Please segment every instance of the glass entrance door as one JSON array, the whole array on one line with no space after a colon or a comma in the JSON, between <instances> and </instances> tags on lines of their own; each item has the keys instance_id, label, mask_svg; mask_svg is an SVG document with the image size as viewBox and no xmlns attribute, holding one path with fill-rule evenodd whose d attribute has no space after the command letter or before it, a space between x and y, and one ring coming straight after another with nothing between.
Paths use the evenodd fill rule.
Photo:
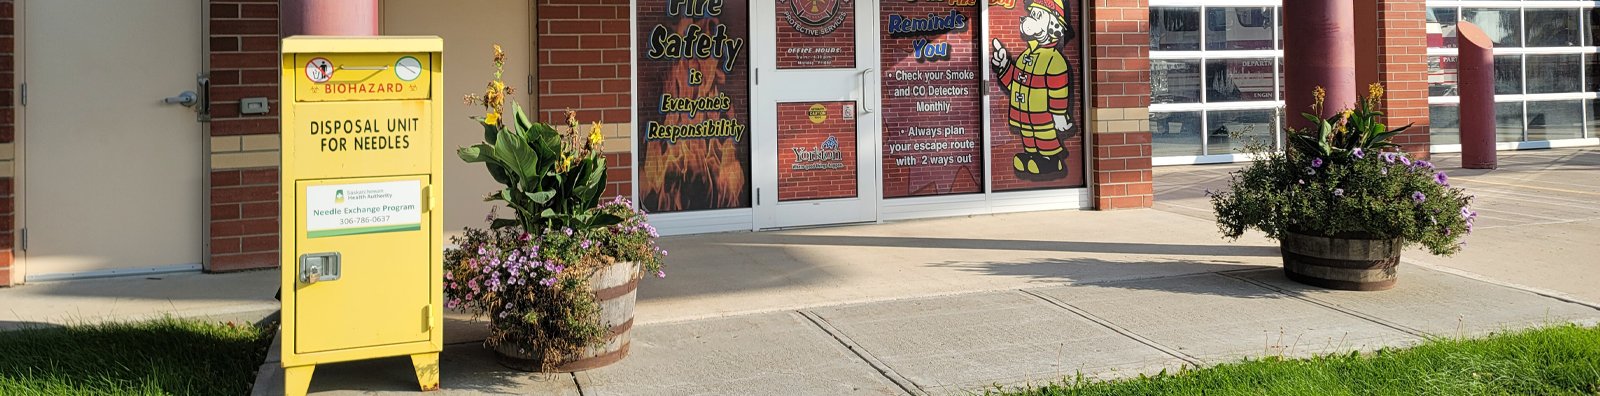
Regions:
<instances>
[{"instance_id":1,"label":"glass entrance door","mask_svg":"<svg viewBox=\"0 0 1600 396\"><path fill-rule=\"evenodd\" d=\"M870 0L779 0L753 2L753 53L755 76L753 169L756 191L755 222L758 229L877 221L878 212L880 168L879 115L875 107L879 100L878 78L872 68L880 61L872 43L876 40L877 4Z\"/></svg>"}]
</instances>

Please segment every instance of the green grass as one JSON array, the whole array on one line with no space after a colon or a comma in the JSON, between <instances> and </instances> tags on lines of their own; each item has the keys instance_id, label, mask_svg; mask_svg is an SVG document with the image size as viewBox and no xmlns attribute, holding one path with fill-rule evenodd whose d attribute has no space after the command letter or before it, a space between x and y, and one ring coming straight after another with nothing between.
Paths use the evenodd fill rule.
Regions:
<instances>
[{"instance_id":1,"label":"green grass","mask_svg":"<svg viewBox=\"0 0 1600 396\"><path fill-rule=\"evenodd\" d=\"M257 369L263 361L272 337L271 329L259 329L250 324L239 325L165 318L145 322L80 325L52 328L39 328L0 332L0 395L242 395L248 393Z\"/></svg>"},{"instance_id":2,"label":"green grass","mask_svg":"<svg viewBox=\"0 0 1600 396\"><path fill-rule=\"evenodd\" d=\"M1078 378L1038 388L988 390L985 395L1031 396L1100 395L1600 395L1600 329L1569 325L1502 334L1474 340L1437 339L1406 349L1289 360L1268 358L1158 375L1105 382Z\"/></svg>"}]
</instances>

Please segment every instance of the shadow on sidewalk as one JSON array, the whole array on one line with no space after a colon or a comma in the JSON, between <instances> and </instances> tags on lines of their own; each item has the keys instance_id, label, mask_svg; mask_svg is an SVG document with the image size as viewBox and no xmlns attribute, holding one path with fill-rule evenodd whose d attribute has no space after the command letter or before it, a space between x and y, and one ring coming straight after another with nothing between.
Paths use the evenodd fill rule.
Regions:
<instances>
[{"instance_id":1,"label":"shadow on sidewalk","mask_svg":"<svg viewBox=\"0 0 1600 396\"><path fill-rule=\"evenodd\" d=\"M0 332L7 331L21 330L42 329L57 328L64 327L58 324L40 322L18 321L0 321Z\"/></svg>"},{"instance_id":2,"label":"shadow on sidewalk","mask_svg":"<svg viewBox=\"0 0 1600 396\"><path fill-rule=\"evenodd\" d=\"M1057 241L989 239L885 236L841 236L819 235L769 234L752 233L750 238L729 238L721 244L740 246L778 245L787 246L831 246L920 248L1029 251L1075 253L1138 254L1180 256L1245 256L1276 257L1280 254L1276 246L1205 245L1146 243Z\"/></svg>"},{"instance_id":3,"label":"shadow on sidewalk","mask_svg":"<svg viewBox=\"0 0 1600 396\"><path fill-rule=\"evenodd\" d=\"M1042 282L1063 283L1137 279L1252 268L1263 258L1276 258L1280 254L1277 247L1236 244L1197 244L1065 241L914 236L851 235L818 235L809 230L670 238L663 243L670 251L667 279L652 279L640 291L641 300L662 300L700 296L724 295L763 290L792 289L799 293L819 284L824 287L864 276L912 282L942 277L940 268L971 267L973 275L992 275L1014 278L1029 278ZM1096 255L1129 255L1128 263L1084 258ZM1015 263L974 261L983 260L1040 260L1019 266ZM959 281L954 278L936 282Z\"/></svg>"},{"instance_id":4,"label":"shadow on sidewalk","mask_svg":"<svg viewBox=\"0 0 1600 396\"><path fill-rule=\"evenodd\" d=\"M1262 271L1275 270L1280 267L1247 264L1239 261L1220 261L1198 262L1165 259L1132 261L1116 261L1088 258L1046 259L1015 262L989 261L955 261L938 264L940 266L989 275L1032 278L1043 283L1070 284L1074 286L1136 290L1147 290L1198 295L1209 295L1240 298L1283 298L1289 296L1264 287L1240 287L1220 288L1205 286L1201 281L1191 285L1183 282L1148 282L1156 278L1166 279L1198 276L1227 271Z\"/></svg>"}]
</instances>

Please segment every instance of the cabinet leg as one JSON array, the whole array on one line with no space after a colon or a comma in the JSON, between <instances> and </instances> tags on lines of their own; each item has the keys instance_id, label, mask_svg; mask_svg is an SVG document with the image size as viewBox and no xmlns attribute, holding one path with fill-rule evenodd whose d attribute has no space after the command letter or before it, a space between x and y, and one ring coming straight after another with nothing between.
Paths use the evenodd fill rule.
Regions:
<instances>
[{"instance_id":1,"label":"cabinet leg","mask_svg":"<svg viewBox=\"0 0 1600 396\"><path fill-rule=\"evenodd\" d=\"M410 355L419 384L422 391L429 391L438 390L440 386L440 378L439 353L427 353Z\"/></svg>"},{"instance_id":2,"label":"cabinet leg","mask_svg":"<svg viewBox=\"0 0 1600 396\"><path fill-rule=\"evenodd\" d=\"M285 384L284 390L286 396L302 396L307 394L315 365L305 365L307 366L287 367L284 368Z\"/></svg>"}]
</instances>

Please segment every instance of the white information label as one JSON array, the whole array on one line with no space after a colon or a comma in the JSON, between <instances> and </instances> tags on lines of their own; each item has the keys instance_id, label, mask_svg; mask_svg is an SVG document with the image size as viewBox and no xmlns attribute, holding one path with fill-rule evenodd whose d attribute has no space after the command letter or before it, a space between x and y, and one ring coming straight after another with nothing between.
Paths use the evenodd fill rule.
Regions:
<instances>
[{"instance_id":1,"label":"white information label","mask_svg":"<svg viewBox=\"0 0 1600 396\"><path fill-rule=\"evenodd\" d=\"M421 229L422 204L421 199L421 182L416 180L386 182L308 186L306 193L306 226L307 238L314 238L392 232L414 231Z\"/></svg>"}]
</instances>

